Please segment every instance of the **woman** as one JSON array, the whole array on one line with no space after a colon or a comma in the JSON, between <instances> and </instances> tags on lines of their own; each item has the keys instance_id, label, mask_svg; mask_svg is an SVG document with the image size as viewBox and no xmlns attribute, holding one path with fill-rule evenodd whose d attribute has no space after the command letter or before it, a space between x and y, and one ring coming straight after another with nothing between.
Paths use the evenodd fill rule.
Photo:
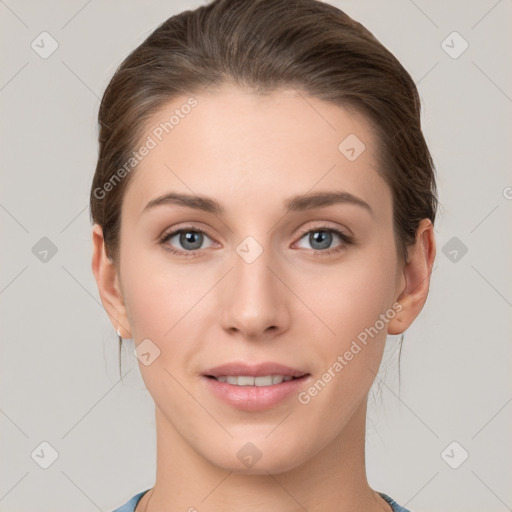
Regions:
<instances>
[{"instance_id":1,"label":"woman","mask_svg":"<svg viewBox=\"0 0 512 512\"><path fill-rule=\"evenodd\" d=\"M397 60L361 25L331 5L313 0L216 0L207 5L169 18L126 58L107 87L100 108L99 158L91 190L91 214L94 225L92 266L102 301L120 340L133 337L143 379L156 405L157 465L155 487L138 493L116 512L199 511L407 511L388 495L371 489L366 478L364 446L367 396L380 366L387 334L402 334L416 318L426 301L435 252L434 223L437 203L434 166L420 127L420 101L414 82Z\"/></svg>"}]
</instances>

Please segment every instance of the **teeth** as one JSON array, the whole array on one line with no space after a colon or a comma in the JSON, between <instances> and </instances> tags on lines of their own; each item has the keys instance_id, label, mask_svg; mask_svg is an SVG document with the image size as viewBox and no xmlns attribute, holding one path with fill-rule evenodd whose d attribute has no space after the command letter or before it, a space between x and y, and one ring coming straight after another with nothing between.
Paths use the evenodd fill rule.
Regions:
<instances>
[{"instance_id":1,"label":"teeth","mask_svg":"<svg viewBox=\"0 0 512 512\"><path fill-rule=\"evenodd\" d=\"M294 378L290 376L274 375L270 375L266 376L260 376L256 377L250 376L219 376L214 378L220 382L226 382L233 385L246 386L268 386L285 382L289 381Z\"/></svg>"}]
</instances>

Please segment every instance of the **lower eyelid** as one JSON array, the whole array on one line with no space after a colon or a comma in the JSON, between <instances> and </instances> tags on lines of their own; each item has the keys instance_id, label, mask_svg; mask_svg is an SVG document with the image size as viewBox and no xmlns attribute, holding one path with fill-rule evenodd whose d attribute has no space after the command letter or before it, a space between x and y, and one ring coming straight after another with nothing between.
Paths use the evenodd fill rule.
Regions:
<instances>
[{"instance_id":1,"label":"lower eyelid","mask_svg":"<svg viewBox=\"0 0 512 512\"><path fill-rule=\"evenodd\" d=\"M164 248L167 250L176 254L193 255L207 249L214 247L218 242L203 229L194 227L190 227L178 228L162 236L159 240L160 244L165 246L169 245L170 248ZM169 240L182 232L195 232L203 234L206 237L212 242L210 246L199 249L187 251L183 249L175 248L169 244ZM314 232L323 231L327 231L335 234L339 239L341 243L339 245L324 250L314 249L308 249L319 255L322 253L328 254L354 242L353 238L339 229L325 226L318 226L302 232L294 245L301 240L307 235Z\"/></svg>"}]
</instances>

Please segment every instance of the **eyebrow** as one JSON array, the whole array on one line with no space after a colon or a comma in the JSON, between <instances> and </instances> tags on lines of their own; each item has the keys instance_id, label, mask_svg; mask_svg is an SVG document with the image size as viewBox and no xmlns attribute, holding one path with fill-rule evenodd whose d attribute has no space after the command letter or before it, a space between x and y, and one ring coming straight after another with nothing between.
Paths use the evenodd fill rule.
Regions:
<instances>
[{"instance_id":1,"label":"eyebrow","mask_svg":"<svg viewBox=\"0 0 512 512\"><path fill-rule=\"evenodd\" d=\"M311 209L325 207L336 204L349 204L358 206L364 208L373 216L374 212L368 203L353 194L343 191L336 191L332 192L320 192L303 195L293 196L285 202L285 208L287 212L294 212L305 211ZM215 200L205 196L184 194L171 192L153 199L146 205L141 214L158 206L167 205L177 205L199 210L218 215L222 215L225 211L221 204Z\"/></svg>"}]
</instances>

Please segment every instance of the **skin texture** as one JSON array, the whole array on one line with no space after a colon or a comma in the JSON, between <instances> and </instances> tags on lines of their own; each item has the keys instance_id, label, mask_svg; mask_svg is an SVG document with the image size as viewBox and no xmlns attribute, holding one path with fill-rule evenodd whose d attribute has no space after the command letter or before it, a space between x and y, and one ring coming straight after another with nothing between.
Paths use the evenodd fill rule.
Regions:
<instances>
[{"instance_id":1,"label":"skin texture","mask_svg":"<svg viewBox=\"0 0 512 512\"><path fill-rule=\"evenodd\" d=\"M391 190L376 171L378 159L374 135L365 118L340 107L292 90L280 90L264 96L229 85L194 96L199 104L152 149L134 171L122 205L119 268L106 257L101 228L94 225L92 267L104 307L123 338L133 338L136 347L148 337L161 353L149 366L139 363L142 377L155 402L157 437L157 469L155 487L140 501L136 511L242 511L390 511L390 506L368 486L365 467L364 446L367 396L380 364L387 334L400 334L410 326L426 301L435 252L433 225L425 218L419 226L416 244L409 249L408 264L399 260L394 243ZM398 300L402 307L351 361L307 404L300 404L295 395L266 411L246 412L226 404L207 391L202 375L208 368L231 361L257 362L274 361L311 373L308 386L323 375L364 329L373 325ZM350 192L370 204L373 214L354 204L339 204L286 214L283 203L292 196L333 190ZM169 191L213 197L226 209L219 215L176 205L162 205L141 214L148 201ZM193 258L169 253L164 246L187 252L192 244L180 243L179 234L159 245L159 237L178 229L202 228L208 232ZM334 234L326 250L300 232L326 226L354 236L355 244L346 244ZM367 147L355 161L349 161L337 148L349 134L355 134ZM235 250L247 236L252 236L264 252L249 264ZM145 135L187 101L188 95L174 99L154 116ZM250 441L263 455L257 463L247 468L236 455Z\"/></svg>"}]
</instances>

